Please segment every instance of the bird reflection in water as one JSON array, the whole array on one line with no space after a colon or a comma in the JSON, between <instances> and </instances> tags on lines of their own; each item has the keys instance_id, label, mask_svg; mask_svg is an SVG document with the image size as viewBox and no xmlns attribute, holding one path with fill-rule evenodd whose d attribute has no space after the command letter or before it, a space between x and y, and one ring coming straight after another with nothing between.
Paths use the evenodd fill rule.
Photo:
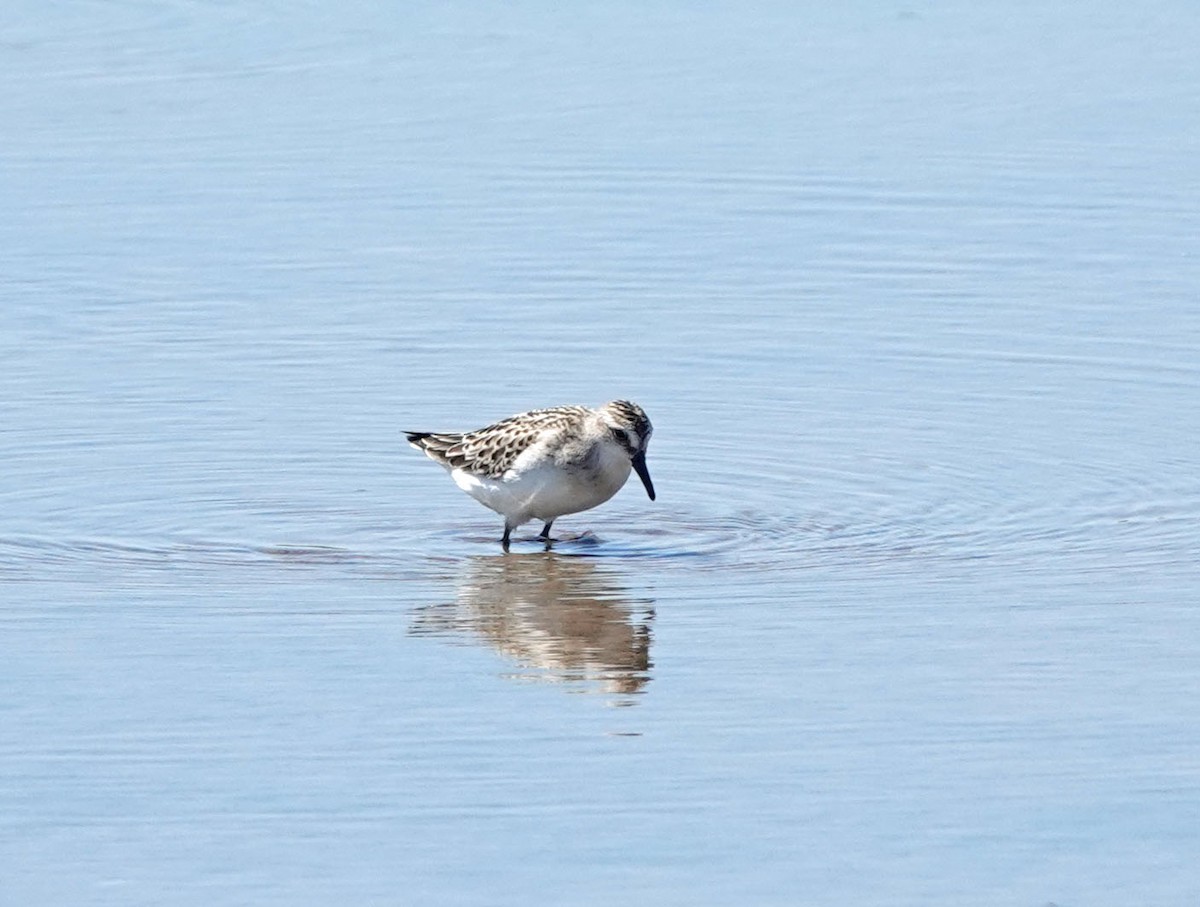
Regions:
<instances>
[{"instance_id":1,"label":"bird reflection in water","mask_svg":"<svg viewBox=\"0 0 1200 907\"><path fill-rule=\"evenodd\" d=\"M585 689L618 694L639 694L650 679L652 599L633 600L610 570L600 567L594 558L533 553L526 555L484 556L473 559L465 569L455 602L425 607L417 611L412 630L413 634L479 637L508 658L533 671L522 676L581 685Z\"/></svg>"}]
</instances>

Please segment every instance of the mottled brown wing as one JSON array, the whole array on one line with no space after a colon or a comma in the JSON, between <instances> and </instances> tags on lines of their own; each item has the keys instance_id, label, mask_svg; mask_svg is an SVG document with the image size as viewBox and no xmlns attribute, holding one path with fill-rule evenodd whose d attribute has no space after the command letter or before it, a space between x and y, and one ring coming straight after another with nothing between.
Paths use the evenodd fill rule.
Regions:
<instances>
[{"instance_id":1,"label":"mottled brown wing","mask_svg":"<svg viewBox=\"0 0 1200 907\"><path fill-rule=\"evenodd\" d=\"M466 433L406 433L410 444L425 451L431 458L452 468L461 468L473 473L493 478L501 477L524 451L544 437L587 415L588 409L578 406L565 406L527 412L501 420L483 428Z\"/></svg>"}]
</instances>

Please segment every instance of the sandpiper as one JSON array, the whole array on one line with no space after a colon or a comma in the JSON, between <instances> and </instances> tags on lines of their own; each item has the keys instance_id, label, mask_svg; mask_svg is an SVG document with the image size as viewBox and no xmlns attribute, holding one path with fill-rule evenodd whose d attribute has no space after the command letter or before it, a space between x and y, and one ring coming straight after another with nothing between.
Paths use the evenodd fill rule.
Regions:
<instances>
[{"instance_id":1,"label":"sandpiper","mask_svg":"<svg viewBox=\"0 0 1200 907\"><path fill-rule=\"evenodd\" d=\"M551 525L560 516L587 510L607 501L624 485L632 469L636 471L652 501L656 495L644 458L653 427L643 410L634 403L618 399L595 409L574 405L528 411L470 432L405 432L408 442L446 468L457 485L478 501L504 517L503 549L508 552L512 529L533 519L545 521L539 537L549 548Z\"/></svg>"}]
</instances>

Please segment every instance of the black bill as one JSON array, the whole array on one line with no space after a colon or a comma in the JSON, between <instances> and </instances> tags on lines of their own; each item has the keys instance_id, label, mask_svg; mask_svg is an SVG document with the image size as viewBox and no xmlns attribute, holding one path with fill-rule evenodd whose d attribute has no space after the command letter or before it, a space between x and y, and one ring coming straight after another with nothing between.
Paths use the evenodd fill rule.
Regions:
<instances>
[{"instance_id":1,"label":"black bill","mask_svg":"<svg viewBox=\"0 0 1200 907\"><path fill-rule=\"evenodd\" d=\"M651 478L645 460L645 451L643 450L633 455L631 460L633 468L641 480L651 501L655 499L655 492Z\"/></svg>"}]
</instances>

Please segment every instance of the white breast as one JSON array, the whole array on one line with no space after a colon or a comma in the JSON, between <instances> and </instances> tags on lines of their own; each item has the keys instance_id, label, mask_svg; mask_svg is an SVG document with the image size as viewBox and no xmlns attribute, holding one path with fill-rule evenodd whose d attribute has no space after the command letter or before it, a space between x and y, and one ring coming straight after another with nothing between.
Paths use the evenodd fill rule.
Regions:
<instances>
[{"instance_id":1,"label":"white breast","mask_svg":"<svg viewBox=\"0 0 1200 907\"><path fill-rule=\"evenodd\" d=\"M548 521L563 515L590 509L610 499L625 483L631 471L630 459L617 445L601 444L592 463L586 468L565 468L535 449L525 453L503 477L496 479L474 475L461 469L453 469L450 474L459 487L485 506L505 516L510 523L518 525L532 519Z\"/></svg>"}]
</instances>

